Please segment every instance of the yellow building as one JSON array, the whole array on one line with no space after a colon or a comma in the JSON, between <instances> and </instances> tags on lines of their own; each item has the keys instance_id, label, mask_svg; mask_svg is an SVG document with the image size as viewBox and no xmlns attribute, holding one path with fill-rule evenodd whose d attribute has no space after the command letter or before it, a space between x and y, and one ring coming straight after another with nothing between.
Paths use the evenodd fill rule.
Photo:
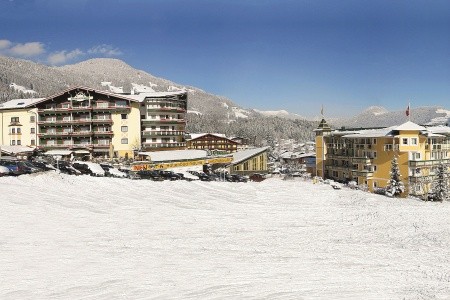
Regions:
<instances>
[{"instance_id":1,"label":"yellow building","mask_svg":"<svg viewBox=\"0 0 450 300\"><path fill-rule=\"evenodd\" d=\"M405 194L422 195L430 191L436 168L440 163L450 164L450 128L445 126L423 127L409 121L399 126L385 128L358 130L332 130L323 119L316 131L316 160L317 176L343 182L354 181L359 185L366 185L370 192L379 187L386 187L389 180L392 160L397 157L400 172L402 176L402 181L407 188Z\"/></svg>"},{"instance_id":2,"label":"yellow building","mask_svg":"<svg viewBox=\"0 0 450 300\"><path fill-rule=\"evenodd\" d=\"M232 153L233 157L233 161L230 166L229 174L236 174L247 175L257 173L268 173L268 151L269 147L263 147L259 148L245 150Z\"/></svg>"},{"instance_id":3,"label":"yellow building","mask_svg":"<svg viewBox=\"0 0 450 300\"><path fill-rule=\"evenodd\" d=\"M152 151L171 149L184 149L186 145L184 141L184 136L186 123L185 116L187 105L187 91L142 93L138 94L118 94L85 87L75 87L46 98L26 99L13 100L0 104L0 145L17 145L32 146L45 151L50 150L70 150L76 155L131 158L139 151L144 149Z\"/></svg>"}]
</instances>

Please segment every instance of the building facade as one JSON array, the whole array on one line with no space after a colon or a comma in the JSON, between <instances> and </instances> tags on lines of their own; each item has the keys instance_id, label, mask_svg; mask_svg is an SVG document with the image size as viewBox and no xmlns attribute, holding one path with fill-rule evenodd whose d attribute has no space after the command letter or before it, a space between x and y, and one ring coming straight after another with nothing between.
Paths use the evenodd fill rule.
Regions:
<instances>
[{"instance_id":1,"label":"building facade","mask_svg":"<svg viewBox=\"0 0 450 300\"><path fill-rule=\"evenodd\" d=\"M138 95L142 103L141 108L142 145L142 151L175 150L186 149L186 143L184 139L186 124L187 100L187 91L179 91L177 92L146 93Z\"/></svg>"},{"instance_id":2,"label":"building facade","mask_svg":"<svg viewBox=\"0 0 450 300\"><path fill-rule=\"evenodd\" d=\"M268 173L268 153L269 147L264 147L262 148L258 148L245 150L233 153L233 161L229 168L229 172L232 174L248 175L256 173Z\"/></svg>"},{"instance_id":3,"label":"building facade","mask_svg":"<svg viewBox=\"0 0 450 300\"><path fill-rule=\"evenodd\" d=\"M448 168L450 161L450 128L445 126L423 127L409 121L399 126L384 128L360 130L332 130L323 119L316 131L316 175L321 177L343 182L354 181L359 185L365 185L370 191L386 187L389 181L392 161L396 156L403 183L407 188L407 193L414 195L422 195L430 192L437 166L442 163Z\"/></svg>"},{"instance_id":4,"label":"building facade","mask_svg":"<svg viewBox=\"0 0 450 300\"><path fill-rule=\"evenodd\" d=\"M208 150L218 152L228 153L237 152L239 144L237 141L232 140L221 134L206 133L204 134L191 134L189 139L187 139L187 148L190 149Z\"/></svg>"},{"instance_id":5,"label":"building facade","mask_svg":"<svg viewBox=\"0 0 450 300\"><path fill-rule=\"evenodd\" d=\"M21 145L32 146L45 151L58 149L71 150L75 153L88 154L92 157L99 156L131 158L139 151L143 150L152 151L171 149L185 149L184 137L186 122L185 118L187 103L187 95L186 91L162 93L145 93L137 95L117 94L85 87L75 87L46 98L12 100L0 105L0 137L1 145Z\"/></svg>"}]
</instances>

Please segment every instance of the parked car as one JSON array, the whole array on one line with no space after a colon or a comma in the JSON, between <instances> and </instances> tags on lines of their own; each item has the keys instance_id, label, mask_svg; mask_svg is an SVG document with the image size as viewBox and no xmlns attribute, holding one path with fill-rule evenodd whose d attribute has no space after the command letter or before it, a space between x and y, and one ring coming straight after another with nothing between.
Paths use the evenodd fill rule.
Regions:
<instances>
[{"instance_id":1,"label":"parked car","mask_svg":"<svg viewBox=\"0 0 450 300\"><path fill-rule=\"evenodd\" d=\"M190 173L195 176L197 176L199 180L204 181L212 181L212 178L208 175L202 172L192 171L187 171Z\"/></svg>"},{"instance_id":2,"label":"parked car","mask_svg":"<svg viewBox=\"0 0 450 300\"><path fill-rule=\"evenodd\" d=\"M92 171L90 169L86 164L82 163L81 163L76 162L72 164L72 167L81 172L81 174L86 175L93 175Z\"/></svg>"},{"instance_id":3,"label":"parked car","mask_svg":"<svg viewBox=\"0 0 450 300\"><path fill-rule=\"evenodd\" d=\"M57 164L55 164L55 168L57 167L60 172L63 173L71 175L81 175L82 173L82 172L73 167L71 164L65 161L59 161L59 163Z\"/></svg>"},{"instance_id":4,"label":"parked car","mask_svg":"<svg viewBox=\"0 0 450 300\"><path fill-rule=\"evenodd\" d=\"M232 181L235 182L246 182L249 180L244 176L236 174L232 174L231 177L232 177Z\"/></svg>"},{"instance_id":5,"label":"parked car","mask_svg":"<svg viewBox=\"0 0 450 300\"><path fill-rule=\"evenodd\" d=\"M24 161L22 162L18 162L18 163L23 166L21 167L28 168L29 173L33 173L42 172L43 170L43 169L39 167L28 161Z\"/></svg>"},{"instance_id":6,"label":"parked car","mask_svg":"<svg viewBox=\"0 0 450 300\"><path fill-rule=\"evenodd\" d=\"M164 179L159 173L158 171L152 170L141 170L136 173L141 179L147 179L155 181L163 181Z\"/></svg>"},{"instance_id":7,"label":"parked car","mask_svg":"<svg viewBox=\"0 0 450 300\"><path fill-rule=\"evenodd\" d=\"M170 180L178 180L182 179L182 176L171 171L164 170L160 170L159 169L158 174L165 179Z\"/></svg>"},{"instance_id":8,"label":"parked car","mask_svg":"<svg viewBox=\"0 0 450 300\"><path fill-rule=\"evenodd\" d=\"M248 178L252 181L256 182L260 182L266 179L266 178L263 174L255 173L253 174Z\"/></svg>"},{"instance_id":9,"label":"parked car","mask_svg":"<svg viewBox=\"0 0 450 300\"><path fill-rule=\"evenodd\" d=\"M0 165L0 177L9 175L10 173L9 167L8 169L6 166Z\"/></svg>"},{"instance_id":10,"label":"parked car","mask_svg":"<svg viewBox=\"0 0 450 300\"><path fill-rule=\"evenodd\" d=\"M9 169L10 173L10 175L18 176L24 174L26 174L25 173L22 167L22 170L17 163L17 161L7 160L0 160L0 165L5 167Z\"/></svg>"}]
</instances>

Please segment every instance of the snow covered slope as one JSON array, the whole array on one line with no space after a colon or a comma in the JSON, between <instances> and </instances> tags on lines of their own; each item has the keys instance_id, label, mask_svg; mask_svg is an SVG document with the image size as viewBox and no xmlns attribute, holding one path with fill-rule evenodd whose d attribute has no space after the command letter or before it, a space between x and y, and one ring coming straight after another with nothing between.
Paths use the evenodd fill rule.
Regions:
<instances>
[{"instance_id":1,"label":"snow covered slope","mask_svg":"<svg viewBox=\"0 0 450 300\"><path fill-rule=\"evenodd\" d=\"M337 299L448 299L450 295L450 228L449 223L450 203L429 203L408 199L392 199L345 189L335 191L328 185L314 185L310 182L269 179L259 183L188 182L157 182L83 176L69 176L49 173L0 178L2 210L0 214L0 299Z\"/></svg>"}]
</instances>

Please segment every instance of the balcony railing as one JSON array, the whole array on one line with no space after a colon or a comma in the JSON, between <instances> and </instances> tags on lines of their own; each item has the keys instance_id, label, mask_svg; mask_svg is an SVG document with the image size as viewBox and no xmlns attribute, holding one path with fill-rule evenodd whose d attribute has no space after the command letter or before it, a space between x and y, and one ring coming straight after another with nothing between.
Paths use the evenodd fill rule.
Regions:
<instances>
[{"instance_id":1,"label":"balcony railing","mask_svg":"<svg viewBox=\"0 0 450 300\"><path fill-rule=\"evenodd\" d=\"M84 118L82 119L73 119L67 120L69 119L63 120L44 120L38 121L39 126L40 125L55 124L72 124L91 123L112 123L112 119L108 119L88 118Z\"/></svg>"},{"instance_id":2,"label":"balcony railing","mask_svg":"<svg viewBox=\"0 0 450 300\"><path fill-rule=\"evenodd\" d=\"M182 113L186 112L186 109L179 107L147 107L147 111L156 112L156 111L171 112L178 112Z\"/></svg>"},{"instance_id":3,"label":"balcony railing","mask_svg":"<svg viewBox=\"0 0 450 300\"><path fill-rule=\"evenodd\" d=\"M93 110L128 110L132 108L129 106L120 106L113 105L109 106L93 106Z\"/></svg>"},{"instance_id":4,"label":"balcony railing","mask_svg":"<svg viewBox=\"0 0 450 300\"><path fill-rule=\"evenodd\" d=\"M357 163L364 164L368 165L372 163L372 159L367 157L353 157L352 160L353 163Z\"/></svg>"},{"instance_id":5,"label":"balcony railing","mask_svg":"<svg viewBox=\"0 0 450 300\"><path fill-rule=\"evenodd\" d=\"M449 164L450 162L450 158L445 159L429 160L409 161L409 166L412 167L428 167L437 166L442 163L445 164Z\"/></svg>"},{"instance_id":6,"label":"balcony railing","mask_svg":"<svg viewBox=\"0 0 450 300\"><path fill-rule=\"evenodd\" d=\"M164 124L171 123L184 123L187 121L184 119L142 119L142 122L145 123L166 123Z\"/></svg>"},{"instance_id":7,"label":"balcony railing","mask_svg":"<svg viewBox=\"0 0 450 300\"><path fill-rule=\"evenodd\" d=\"M94 135L112 135L115 133L112 131L93 131Z\"/></svg>"},{"instance_id":8,"label":"balcony railing","mask_svg":"<svg viewBox=\"0 0 450 300\"><path fill-rule=\"evenodd\" d=\"M38 147L43 148L87 148L108 148L111 146L108 144L96 144L74 143L72 144L42 144Z\"/></svg>"},{"instance_id":9,"label":"balcony railing","mask_svg":"<svg viewBox=\"0 0 450 300\"><path fill-rule=\"evenodd\" d=\"M76 111L85 110L83 111L89 110L93 107L89 106L80 106L78 107L60 107L52 108L38 109L38 113L48 113L65 112Z\"/></svg>"},{"instance_id":10,"label":"balcony railing","mask_svg":"<svg viewBox=\"0 0 450 300\"><path fill-rule=\"evenodd\" d=\"M352 176L357 177L364 177L368 178L373 177L373 171L365 170L360 171L358 170L352 170Z\"/></svg>"},{"instance_id":11,"label":"balcony railing","mask_svg":"<svg viewBox=\"0 0 450 300\"><path fill-rule=\"evenodd\" d=\"M145 142L147 143L143 143L144 148L167 148L182 147L186 147L186 143L182 142L154 142L156 143L149 142Z\"/></svg>"},{"instance_id":12,"label":"balcony railing","mask_svg":"<svg viewBox=\"0 0 450 300\"><path fill-rule=\"evenodd\" d=\"M127 110L131 108L130 106L110 105L106 106L98 106L94 105L96 106L80 106L62 107L48 108L42 109L38 109L38 113L52 113L63 112L78 111L99 110L116 110L127 109Z\"/></svg>"},{"instance_id":13,"label":"balcony railing","mask_svg":"<svg viewBox=\"0 0 450 300\"><path fill-rule=\"evenodd\" d=\"M146 130L141 132L144 137L153 136L177 136L184 135L185 131L166 130L156 130L148 131L150 130Z\"/></svg>"}]
</instances>

